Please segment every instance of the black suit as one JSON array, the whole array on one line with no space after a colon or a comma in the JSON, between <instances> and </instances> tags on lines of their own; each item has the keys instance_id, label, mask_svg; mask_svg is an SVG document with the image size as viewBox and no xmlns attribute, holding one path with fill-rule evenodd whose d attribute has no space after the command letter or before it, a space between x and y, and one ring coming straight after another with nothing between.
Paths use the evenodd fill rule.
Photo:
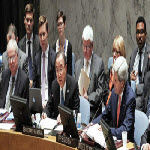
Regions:
<instances>
[{"instance_id":1,"label":"black suit","mask_svg":"<svg viewBox=\"0 0 150 150\"><path fill-rule=\"evenodd\" d=\"M16 96L20 96L18 97L24 98L28 100L29 100L29 80L27 76L23 70L19 67L18 70L17 78L15 83L14 86L15 84L15 88L14 95ZM9 81L11 74L10 69L5 69L2 74L2 98L0 102L0 108L4 108L5 106L6 101L6 97L9 85Z\"/></svg>"},{"instance_id":2,"label":"black suit","mask_svg":"<svg viewBox=\"0 0 150 150\"><path fill-rule=\"evenodd\" d=\"M141 138L141 146L144 144L149 143L150 145L150 123L149 125L143 136Z\"/></svg>"},{"instance_id":3,"label":"black suit","mask_svg":"<svg viewBox=\"0 0 150 150\"><path fill-rule=\"evenodd\" d=\"M47 73L49 74L47 74L48 80L48 95L50 94L52 81L54 80L56 75L55 74L55 64L54 66L56 54L52 48L51 49L49 45L48 60L48 69ZM40 52L36 55L33 67L33 86L36 88L41 88L41 60L42 50L40 50Z\"/></svg>"},{"instance_id":4,"label":"black suit","mask_svg":"<svg viewBox=\"0 0 150 150\"><path fill-rule=\"evenodd\" d=\"M66 87L65 100L64 105L69 108L73 110L77 110L78 111L80 106L79 93L78 86L78 82L71 76L67 74L66 77ZM58 108L59 103L60 105L60 87L57 81L57 79L55 79L52 84L52 93L49 99L46 107L44 111L45 112L46 112L48 117L54 118L58 118L57 117L59 113Z\"/></svg>"},{"instance_id":5,"label":"black suit","mask_svg":"<svg viewBox=\"0 0 150 150\"><path fill-rule=\"evenodd\" d=\"M72 77L72 46L70 42L68 40L67 51L67 73L71 75ZM53 46L54 51L56 52L56 42Z\"/></svg>"},{"instance_id":6,"label":"black suit","mask_svg":"<svg viewBox=\"0 0 150 150\"><path fill-rule=\"evenodd\" d=\"M35 58L36 54L40 51L40 46L39 39L38 35L34 34L33 35L33 54L32 52L33 59L33 63ZM26 53L26 35L19 41L18 46L22 51Z\"/></svg>"}]
</instances>

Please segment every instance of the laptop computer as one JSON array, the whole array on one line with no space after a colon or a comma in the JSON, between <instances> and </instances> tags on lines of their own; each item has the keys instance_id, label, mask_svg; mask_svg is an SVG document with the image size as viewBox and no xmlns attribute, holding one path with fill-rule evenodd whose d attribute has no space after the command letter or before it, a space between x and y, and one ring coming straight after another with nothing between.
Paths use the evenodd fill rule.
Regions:
<instances>
[{"instance_id":1,"label":"laptop computer","mask_svg":"<svg viewBox=\"0 0 150 150\"><path fill-rule=\"evenodd\" d=\"M29 91L29 109L32 114L41 113L42 113L43 110L42 103L41 89L37 88L30 88Z\"/></svg>"}]
</instances>

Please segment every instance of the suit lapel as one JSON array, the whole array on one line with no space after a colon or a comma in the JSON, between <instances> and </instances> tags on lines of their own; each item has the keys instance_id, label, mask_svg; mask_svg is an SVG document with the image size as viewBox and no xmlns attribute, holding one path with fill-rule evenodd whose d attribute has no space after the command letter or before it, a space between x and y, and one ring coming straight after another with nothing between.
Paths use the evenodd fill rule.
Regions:
<instances>
[{"instance_id":1,"label":"suit lapel","mask_svg":"<svg viewBox=\"0 0 150 150\"><path fill-rule=\"evenodd\" d=\"M90 75L89 73L90 80L91 80L93 72L93 66L95 66L95 60L94 62L95 57L94 59L94 53L92 56L90 69Z\"/></svg>"},{"instance_id":2,"label":"suit lapel","mask_svg":"<svg viewBox=\"0 0 150 150\"><path fill-rule=\"evenodd\" d=\"M26 54L26 36L25 34L23 42L23 46L22 51L24 51Z\"/></svg>"},{"instance_id":3,"label":"suit lapel","mask_svg":"<svg viewBox=\"0 0 150 150\"><path fill-rule=\"evenodd\" d=\"M34 59L36 55L36 39L33 33L33 56L32 57L34 62Z\"/></svg>"},{"instance_id":4,"label":"suit lapel","mask_svg":"<svg viewBox=\"0 0 150 150\"><path fill-rule=\"evenodd\" d=\"M148 54L147 45L145 48L144 59L143 63L142 76L142 80L143 80L146 67L147 67L147 63L149 62L147 62L148 60L147 56L148 58Z\"/></svg>"},{"instance_id":5,"label":"suit lapel","mask_svg":"<svg viewBox=\"0 0 150 150\"><path fill-rule=\"evenodd\" d=\"M66 75L66 87L65 100L65 106L69 106L69 98L70 86L70 82L68 80L68 75Z\"/></svg>"},{"instance_id":6,"label":"suit lapel","mask_svg":"<svg viewBox=\"0 0 150 150\"><path fill-rule=\"evenodd\" d=\"M14 95L18 95L18 91L19 91L20 85L22 78L21 78L21 72L20 72L21 70L20 70L20 67L18 68L18 74L16 79L16 84L15 84L15 91L14 91ZM20 79L21 79L21 80Z\"/></svg>"},{"instance_id":7,"label":"suit lapel","mask_svg":"<svg viewBox=\"0 0 150 150\"><path fill-rule=\"evenodd\" d=\"M133 68L135 60L138 50L138 48L136 48L136 50L133 54L133 59L131 61L131 68L130 72L134 71L133 70Z\"/></svg>"}]
</instances>

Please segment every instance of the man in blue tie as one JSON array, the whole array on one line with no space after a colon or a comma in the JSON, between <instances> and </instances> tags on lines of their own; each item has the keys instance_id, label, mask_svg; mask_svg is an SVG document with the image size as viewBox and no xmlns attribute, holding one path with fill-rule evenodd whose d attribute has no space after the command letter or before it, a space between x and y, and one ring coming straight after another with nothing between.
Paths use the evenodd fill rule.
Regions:
<instances>
[{"instance_id":1,"label":"man in blue tie","mask_svg":"<svg viewBox=\"0 0 150 150\"><path fill-rule=\"evenodd\" d=\"M61 104L73 110L79 111L80 102L79 97L78 82L73 77L68 74L67 73L67 69L66 58L64 54L64 52L60 51L56 54L55 66L57 79L55 79L52 83L52 92L49 99L46 107L43 114L43 118L45 118L47 116L51 118L57 118L57 122L60 119L58 115L59 113L58 109L58 105Z\"/></svg>"}]
</instances>

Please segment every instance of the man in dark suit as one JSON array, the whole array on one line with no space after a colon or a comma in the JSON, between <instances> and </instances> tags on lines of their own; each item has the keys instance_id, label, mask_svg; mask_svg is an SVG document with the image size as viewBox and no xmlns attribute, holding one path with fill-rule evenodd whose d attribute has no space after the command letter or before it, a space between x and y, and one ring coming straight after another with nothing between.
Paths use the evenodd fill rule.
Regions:
<instances>
[{"instance_id":1,"label":"man in dark suit","mask_svg":"<svg viewBox=\"0 0 150 150\"><path fill-rule=\"evenodd\" d=\"M84 88L83 91L83 97L89 101L90 103L90 120L95 116L95 117L102 112L102 104L101 102L103 97L104 81L104 67L103 60L93 52L93 28L88 25L84 28L82 36L83 44L83 51L84 57L83 57L76 62L75 67L75 75L77 82L79 79L79 78L81 71L82 67L90 78L90 84L87 92ZM95 112L97 111L97 113ZM96 113L96 116L95 114Z\"/></svg>"},{"instance_id":2,"label":"man in dark suit","mask_svg":"<svg viewBox=\"0 0 150 150\"><path fill-rule=\"evenodd\" d=\"M53 79L54 81L55 75L55 65L54 65L56 53L54 51L50 46L48 42L48 22L45 16L40 16L39 21L39 37L40 41L41 51L36 55L33 68L33 86L36 88L41 88L42 101L43 107L44 109L48 100L48 95L50 95L51 90L51 86Z\"/></svg>"},{"instance_id":3,"label":"man in dark suit","mask_svg":"<svg viewBox=\"0 0 150 150\"><path fill-rule=\"evenodd\" d=\"M24 71L23 72L19 66L18 68L18 47L16 41L13 39L11 39L8 44L7 47L8 63L9 61L9 68L4 70L2 74L2 98L0 102L0 106L1 108L5 108L9 113L10 111L10 95L15 95L28 100L29 98L29 80L27 76Z\"/></svg>"},{"instance_id":4,"label":"man in dark suit","mask_svg":"<svg viewBox=\"0 0 150 150\"><path fill-rule=\"evenodd\" d=\"M150 123L144 134L141 138L141 150L150 150Z\"/></svg>"},{"instance_id":5,"label":"man in dark suit","mask_svg":"<svg viewBox=\"0 0 150 150\"><path fill-rule=\"evenodd\" d=\"M25 73L28 73L27 62L27 56L22 50L18 49L18 64L21 68L21 69L25 71ZM8 28L7 39L7 44L11 38L12 39L16 40L17 44L18 42L17 31L16 27L12 24L10 24ZM2 65L3 63L2 67L3 66L2 68L3 70L9 68L8 60L7 51L7 50L3 53L2 58Z\"/></svg>"},{"instance_id":6,"label":"man in dark suit","mask_svg":"<svg viewBox=\"0 0 150 150\"><path fill-rule=\"evenodd\" d=\"M44 111L43 118L45 118L47 113L47 115L48 117L53 118L57 118L58 123L60 120L58 119L60 119L58 115L59 113L58 109L58 105L61 104L73 110L79 111L80 104L79 95L78 84L76 80L71 76L68 74L67 73L67 67L65 54L61 51L59 51L56 55L55 67L56 71L57 79L54 80L52 84L52 91L48 102L46 107Z\"/></svg>"},{"instance_id":7,"label":"man in dark suit","mask_svg":"<svg viewBox=\"0 0 150 150\"><path fill-rule=\"evenodd\" d=\"M121 56L117 58L113 66L114 74L114 88L112 91L112 92L108 105L107 105L105 110L103 111L101 115L94 120L93 123L99 123L101 118L103 118L106 122L106 123L110 125L111 129L112 135L117 137L118 140L122 139L122 131L127 131L128 139L132 142L134 142L134 132L135 112L135 107L136 103L135 99L135 95L129 84L127 80L128 78L128 66L125 58Z\"/></svg>"},{"instance_id":8,"label":"man in dark suit","mask_svg":"<svg viewBox=\"0 0 150 150\"><path fill-rule=\"evenodd\" d=\"M37 35L33 33L34 17L34 9L32 4L27 4L25 8L24 17L24 22L26 31L26 35L19 41L18 47L24 52L25 52L28 57L28 67L29 73L30 87L32 87L33 81L32 68L33 70L32 66L34 61L35 61L35 57L38 52L39 52L40 48L39 40L38 35Z\"/></svg>"},{"instance_id":9,"label":"man in dark suit","mask_svg":"<svg viewBox=\"0 0 150 150\"><path fill-rule=\"evenodd\" d=\"M131 88L132 86L132 83L136 83L134 85L135 92L138 96L139 95L143 93L139 93L143 87L144 78L146 74L149 69L148 62L150 47L146 42L147 35L146 28L146 24L145 19L141 16L137 18L136 25L136 39L138 47L133 51L131 57L130 56L129 71L129 77L131 84ZM142 111L143 111L143 105L144 105L141 98L139 97L140 98L136 99L137 103L136 104L136 108Z\"/></svg>"}]
</instances>

